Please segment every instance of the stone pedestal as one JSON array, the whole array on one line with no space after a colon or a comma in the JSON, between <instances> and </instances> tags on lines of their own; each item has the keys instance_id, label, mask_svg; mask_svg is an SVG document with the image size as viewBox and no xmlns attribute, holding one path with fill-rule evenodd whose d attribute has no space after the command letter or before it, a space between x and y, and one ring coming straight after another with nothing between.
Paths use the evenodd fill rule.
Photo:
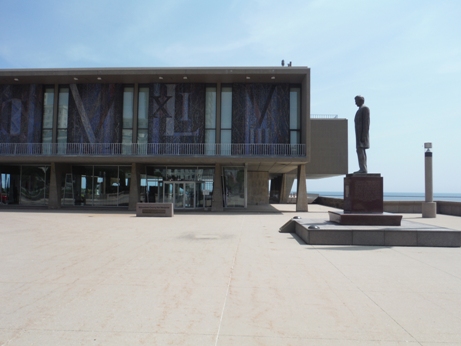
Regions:
<instances>
[{"instance_id":1,"label":"stone pedestal","mask_svg":"<svg viewBox=\"0 0 461 346\"><path fill-rule=\"evenodd\" d=\"M348 174L344 180L344 213L383 213L383 179L380 174Z\"/></svg>"},{"instance_id":2,"label":"stone pedestal","mask_svg":"<svg viewBox=\"0 0 461 346\"><path fill-rule=\"evenodd\" d=\"M373 225L396 226L401 226L402 215L389 214L383 212L383 179L380 174L348 174L344 180L344 212L329 212L330 221L344 225Z\"/></svg>"}]
</instances>

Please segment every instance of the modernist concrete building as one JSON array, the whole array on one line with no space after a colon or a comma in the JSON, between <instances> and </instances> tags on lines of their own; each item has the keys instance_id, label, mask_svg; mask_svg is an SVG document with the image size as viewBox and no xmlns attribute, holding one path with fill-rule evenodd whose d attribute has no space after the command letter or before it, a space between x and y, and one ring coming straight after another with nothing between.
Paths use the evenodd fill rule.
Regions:
<instances>
[{"instance_id":1,"label":"modernist concrete building","mask_svg":"<svg viewBox=\"0 0 461 346\"><path fill-rule=\"evenodd\" d=\"M53 208L80 206L94 207L109 206L125 207L133 211L137 202L173 202L176 209L205 209L218 211L228 207L244 208L250 205L283 202L287 199L294 179L298 180L297 211L308 210L305 179L347 174L347 119L310 118L310 69L306 67L231 67L226 68L126 68L84 69L30 69L0 70L0 170L1 206L47 206Z\"/></svg>"}]
</instances>

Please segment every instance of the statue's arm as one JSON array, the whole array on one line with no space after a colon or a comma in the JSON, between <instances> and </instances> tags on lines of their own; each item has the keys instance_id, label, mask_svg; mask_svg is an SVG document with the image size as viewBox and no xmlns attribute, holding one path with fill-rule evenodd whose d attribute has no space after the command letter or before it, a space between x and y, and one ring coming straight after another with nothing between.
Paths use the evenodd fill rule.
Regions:
<instances>
[{"instance_id":1,"label":"statue's arm","mask_svg":"<svg viewBox=\"0 0 461 346\"><path fill-rule=\"evenodd\" d=\"M364 107L362 111L362 138L366 138L369 132L370 122L370 111L368 107Z\"/></svg>"}]
</instances>

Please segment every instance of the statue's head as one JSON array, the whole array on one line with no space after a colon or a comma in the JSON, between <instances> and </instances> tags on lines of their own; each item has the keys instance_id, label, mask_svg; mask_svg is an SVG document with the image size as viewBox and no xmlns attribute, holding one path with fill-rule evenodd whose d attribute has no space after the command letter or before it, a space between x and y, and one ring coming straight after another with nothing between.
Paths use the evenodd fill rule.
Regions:
<instances>
[{"instance_id":1,"label":"statue's head","mask_svg":"<svg viewBox=\"0 0 461 346\"><path fill-rule=\"evenodd\" d=\"M357 95L355 98L355 102L358 107L359 105L359 107L363 105L365 100L364 101L364 97L360 95Z\"/></svg>"}]
</instances>

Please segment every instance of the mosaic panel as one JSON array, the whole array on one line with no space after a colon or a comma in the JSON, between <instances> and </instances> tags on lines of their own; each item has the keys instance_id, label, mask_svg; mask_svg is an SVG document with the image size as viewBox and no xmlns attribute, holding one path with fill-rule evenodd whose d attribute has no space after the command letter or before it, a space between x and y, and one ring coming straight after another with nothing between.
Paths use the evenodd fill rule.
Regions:
<instances>
[{"instance_id":1,"label":"mosaic panel","mask_svg":"<svg viewBox=\"0 0 461 346\"><path fill-rule=\"evenodd\" d=\"M122 129L123 84L70 84L69 88L70 90L68 118L68 143L121 143Z\"/></svg>"},{"instance_id":2,"label":"mosaic panel","mask_svg":"<svg viewBox=\"0 0 461 346\"><path fill-rule=\"evenodd\" d=\"M148 136L149 143L204 143L205 108L205 84L165 84L155 83L150 85Z\"/></svg>"},{"instance_id":3,"label":"mosaic panel","mask_svg":"<svg viewBox=\"0 0 461 346\"><path fill-rule=\"evenodd\" d=\"M277 143L290 143L290 137L289 139L290 91L289 84L233 84L232 107L232 143L268 143L272 144Z\"/></svg>"},{"instance_id":4,"label":"mosaic panel","mask_svg":"<svg viewBox=\"0 0 461 346\"><path fill-rule=\"evenodd\" d=\"M41 143L41 138L43 107L43 89L42 85L30 84L25 85L0 85L0 143Z\"/></svg>"}]
</instances>

